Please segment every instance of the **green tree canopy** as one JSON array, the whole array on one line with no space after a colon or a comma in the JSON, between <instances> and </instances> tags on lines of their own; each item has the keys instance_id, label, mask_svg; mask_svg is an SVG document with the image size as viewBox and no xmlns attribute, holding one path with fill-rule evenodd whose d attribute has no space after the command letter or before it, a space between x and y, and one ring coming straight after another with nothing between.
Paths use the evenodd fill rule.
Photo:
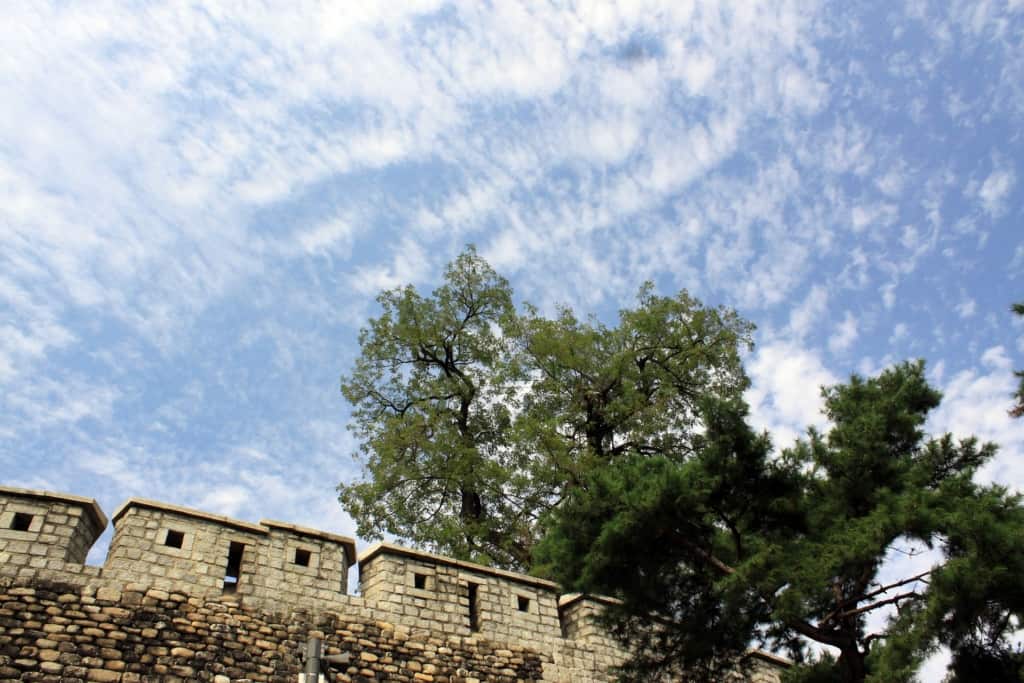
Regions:
<instances>
[{"instance_id":1,"label":"green tree canopy","mask_svg":"<svg viewBox=\"0 0 1024 683\"><path fill-rule=\"evenodd\" d=\"M360 534L373 539L384 532L461 557L489 557L502 564L524 561L521 539L528 530L528 488L514 474L522 469L521 459L509 442L518 386L525 376L518 363L517 315L508 283L470 250L447 267L444 284L426 298L410 286L384 292L377 298L383 313L360 332L361 353L350 375L342 379L342 392L353 405L353 428L360 441L368 476L365 481L340 485L341 499L357 522Z\"/></svg>"},{"instance_id":2,"label":"green tree canopy","mask_svg":"<svg viewBox=\"0 0 1024 683\"><path fill-rule=\"evenodd\" d=\"M748 386L739 351L750 342L752 327L730 310L709 308L683 292L671 297L657 296L649 284L640 290L635 307L621 311L616 327L577 318L568 308L547 319L529 306L517 311L509 284L469 247L446 270L444 284L426 297L411 286L384 292L378 298L382 311L360 334L361 353L350 374L342 378L342 392L353 405L353 424L366 470L362 481L340 484L341 499L365 537L379 537L383 533L460 558L517 569L530 568L544 513L557 504L592 471L632 453L680 460L693 450L693 436L700 421L699 403L703 396L736 397Z\"/></svg>"},{"instance_id":3,"label":"green tree canopy","mask_svg":"<svg viewBox=\"0 0 1024 683\"><path fill-rule=\"evenodd\" d=\"M541 572L574 589L613 595L624 602L608 615L610 628L637 653L624 669L627 678L646 681L667 670L684 680L719 680L753 642L787 649L800 665L790 673L793 681L909 681L925 657L941 644L950 646L960 672L1003 670L1017 663L1007 637L1023 623L1024 515L1019 498L998 486L980 486L971 477L995 452L995 446L950 437L926 438L922 425L941 397L925 380L923 363L906 363L866 380L855 375L848 383L824 390L826 413L833 425L826 435L815 432L775 457L767 436L749 429L743 402L709 397L699 403L705 432L693 441L693 456L681 459L632 453L591 471L553 514L553 525L536 554ZM879 572L889 551L914 542L941 550L943 561L928 570L882 581ZM809 640L837 648L838 658L807 662ZM869 615L885 608L896 610L885 627L869 630Z\"/></svg>"}]
</instances>

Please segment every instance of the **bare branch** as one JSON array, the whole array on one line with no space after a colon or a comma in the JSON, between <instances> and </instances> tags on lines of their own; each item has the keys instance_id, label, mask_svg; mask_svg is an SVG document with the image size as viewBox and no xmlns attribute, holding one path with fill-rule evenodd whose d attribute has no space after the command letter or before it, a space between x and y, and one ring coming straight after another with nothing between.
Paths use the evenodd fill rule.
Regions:
<instances>
[{"instance_id":1,"label":"bare branch","mask_svg":"<svg viewBox=\"0 0 1024 683\"><path fill-rule=\"evenodd\" d=\"M914 598L924 597L915 591L909 591L884 600L879 601L862 607L839 614L837 618L843 619L877 609L888 604L898 604L899 601Z\"/></svg>"},{"instance_id":2,"label":"bare branch","mask_svg":"<svg viewBox=\"0 0 1024 683\"><path fill-rule=\"evenodd\" d=\"M837 606L835 610L824 617L818 624L824 624L835 620L844 618L859 611L869 611L875 607L870 607L865 610L859 610L852 612L843 612L842 610L847 607L883 594L892 589L919 581L924 581L926 577L930 574L932 570L928 570L914 576L882 586L870 592L864 594L851 597L841 601L837 600Z\"/></svg>"}]
</instances>

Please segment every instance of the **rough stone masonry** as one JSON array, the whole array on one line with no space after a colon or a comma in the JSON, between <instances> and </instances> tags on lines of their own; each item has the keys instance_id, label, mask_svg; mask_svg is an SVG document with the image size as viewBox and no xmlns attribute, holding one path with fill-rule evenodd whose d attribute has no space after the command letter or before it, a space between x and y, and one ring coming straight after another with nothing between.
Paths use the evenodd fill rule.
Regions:
<instances>
[{"instance_id":1,"label":"rough stone masonry","mask_svg":"<svg viewBox=\"0 0 1024 683\"><path fill-rule=\"evenodd\" d=\"M330 680L458 683L548 681L581 682L613 680L608 670L627 655L595 621L607 599L580 595L561 596L555 583L389 544L374 544L357 558L352 538L272 520L251 523L145 499L130 498L113 515L114 535L103 567L84 564L91 545L107 526L107 518L94 500L74 495L0 486L0 681L298 681L304 644L311 637L323 639L325 654L349 653L349 663L329 673ZM751 652L749 680L759 683L776 681L785 661L765 653ZM361 595L347 595L348 570L358 565Z\"/></svg>"}]
</instances>

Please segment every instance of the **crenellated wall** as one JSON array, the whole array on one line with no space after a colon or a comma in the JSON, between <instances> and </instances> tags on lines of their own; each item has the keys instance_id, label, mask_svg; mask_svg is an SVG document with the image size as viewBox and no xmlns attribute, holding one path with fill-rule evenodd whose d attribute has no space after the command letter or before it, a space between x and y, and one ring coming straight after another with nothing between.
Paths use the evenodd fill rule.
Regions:
<instances>
[{"instance_id":1,"label":"crenellated wall","mask_svg":"<svg viewBox=\"0 0 1024 683\"><path fill-rule=\"evenodd\" d=\"M113 514L115 533L102 568L82 564L107 519L92 499L50 492L0 487L0 680L69 681L295 681L302 668L299 655L307 637L322 637L327 653L350 653L351 664L331 676L338 681L434 681L452 683L540 681L582 682L612 680L607 670L627 655L595 621L607 599L577 595L561 597L555 583L385 543L370 546L358 559L362 594L346 595L348 569L356 562L353 539L268 519L255 524L145 499L130 499ZM776 681L784 661L756 652L754 681Z\"/></svg>"},{"instance_id":2,"label":"crenellated wall","mask_svg":"<svg viewBox=\"0 0 1024 683\"><path fill-rule=\"evenodd\" d=\"M115 531L104 567L108 575L136 581L145 580L155 587L168 588L189 585L194 594L209 595L232 594L288 603L313 600L330 602L347 591L348 570L355 560L355 543L351 538L277 521L265 520L255 524L145 499L132 498L122 505L113 515Z\"/></svg>"},{"instance_id":3,"label":"crenellated wall","mask_svg":"<svg viewBox=\"0 0 1024 683\"><path fill-rule=\"evenodd\" d=\"M455 635L480 637L503 642L518 642L528 647L548 649L561 637L557 583L380 542L368 549L359 558L361 589L364 598L391 612L402 615L402 622L413 628L436 630Z\"/></svg>"},{"instance_id":4,"label":"crenellated wall","mask_svg":"<svg viewBox=\"0 0 1024 683\"><path fill-rule=\"evenodd\" d=\"M0 487L0 566L11 565L23 567L42 568L52 561L52 567L65 563L83 563L91 547L106 527L108 520L94 500L78 496L42 491Z\"/></svg>"}]
</instances>

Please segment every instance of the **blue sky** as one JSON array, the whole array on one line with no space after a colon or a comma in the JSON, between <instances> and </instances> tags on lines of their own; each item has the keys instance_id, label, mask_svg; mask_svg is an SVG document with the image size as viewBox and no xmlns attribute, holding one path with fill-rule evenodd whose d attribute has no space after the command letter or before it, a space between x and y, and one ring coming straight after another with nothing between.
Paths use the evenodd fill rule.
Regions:
<instances>
[{"instance_id":1,"label":"blue sky","mask_svg":"<svg viewBox=\"0 0 1024 683\"><path fill-rule=\"evenodd\" d=\"M512 282L518 297L551 311L560 302L610 320L648 278L665 294L685 288L709 304L731 305L758 325L757 347L748 358L754 419L785 446L808 424L821 424L817 386L907 358L924 357L947 399L930 428L995 439L1004 449L983 477L1024 489L1024 423L1006 418L1015 367L1024 367L1024 328L1007 310L1024 295L1024 139L1024 0L869 2L625 2L451 4L424 2L247 4L17 3L4 9L0 74L0 461L5 483L94 495L108 512L128 496L146 496L248 519L272 517L350 533L354 526L335 500L334 485L358 475L338 381L358 350L356 339L380 289L406 283L432 290L444 265L470 241Z\"/></svg>"}]
</instances>

